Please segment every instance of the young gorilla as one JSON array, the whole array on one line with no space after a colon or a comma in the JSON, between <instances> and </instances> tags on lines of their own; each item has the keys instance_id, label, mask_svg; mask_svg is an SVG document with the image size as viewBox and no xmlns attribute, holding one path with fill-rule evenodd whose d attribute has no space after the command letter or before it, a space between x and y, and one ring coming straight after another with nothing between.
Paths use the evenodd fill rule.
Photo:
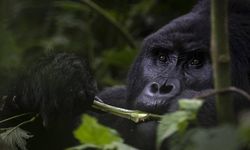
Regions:
<instances>
[{"instance_id":1,"label":"young gorilla","mask_svg":"<svg viewBox=\"0 0 250 150\"><path fill-rule=\"evenodd\" d=\"M174 20L155 33L146 38L141 51L132 66L128 78L128 84L126 87L110 88L98 94L98 95L105 103L131 109L136 109L159 114L175 111L178 107L176 102L181 98L190 98L213 88L211 62L209 54L210 36L210 22L209 11L210 2L207 0L200 0L196 6L187 14ZM72 54L59 54L46 57L42 59L28 72L11 92L7 100L2 113L2 118L25 112L39 112L42 118L27 128L36 136L29 143L30 149L61 149L68 146L72 146L75 142L72 136L72 130L78 122L78 118L80 114L89 109L96 92L96 88L95 83L84 60ZM232 60L232 67L233 85L246 91L249 92L250 86L249 76L250 72L249 62L250 58L250 2L246 0L231 0L229 6L229 18L230 44ZM155 131L157 123L152 121L139 124L135 124L129 121L106 114L96 114L100 118L102 122L118 130L125 139L126 142L140 149L155 149ZM209 97L199 112L199 121L202 126L211 126L216 124L215 109L213 97ZM234 105L236 113L250 107L249 102L238 95Z\"/></svg>"}]
</instances>

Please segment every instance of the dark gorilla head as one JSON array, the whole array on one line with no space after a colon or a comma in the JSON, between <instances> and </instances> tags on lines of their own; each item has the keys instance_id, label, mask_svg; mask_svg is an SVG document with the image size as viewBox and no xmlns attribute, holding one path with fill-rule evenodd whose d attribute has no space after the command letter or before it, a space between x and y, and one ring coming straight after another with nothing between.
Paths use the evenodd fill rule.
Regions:
<instances>
[{"instance_id":1,"label":"dark gorilla head","mask_svg":"<svg viewBox=\"0 0 250 150\"><path fill-rule=\"evenodd\" d=\"M138 109L150 112L158 113L160 114L173 111L177 109L177 100L181 98L190 98L212 88L213 87L212 69L209 48L210 50L210 2L207 0L201 0L189 13L174 20L169 23L156 32L145 39L142 49L133 66L129 75L128 94L129 105L134 109ZM245 90L249 91L250 87L249 78L250 66L249 68L250 48L250 2L246 0L231 0L229 6L229 19L230 45L232 61L232 67L233 85Z\"/></svg>"}]
</instances>

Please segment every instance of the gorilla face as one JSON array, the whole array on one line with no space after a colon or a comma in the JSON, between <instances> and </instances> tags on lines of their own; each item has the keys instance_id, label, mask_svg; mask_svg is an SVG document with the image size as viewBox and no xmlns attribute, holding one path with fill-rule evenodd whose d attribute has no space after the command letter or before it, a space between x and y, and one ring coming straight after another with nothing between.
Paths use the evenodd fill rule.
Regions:
<instances>
[{"instance_id":1,"label":"gorilla face","mask_svg":"<svg viewBox=\"0 0 250 150\"><path fill-rule=\"evenodd\" d=\"M128 94L128 107L154 113L158 113L161 114L177 110L177 100L181 98L190 98L212 88L213 88L211 60L209 55L210 43L210 0L201 0L189 13L174 20L160 29L155 33L146 38L141 51L131 68L128 78L128 84L127 88ZM249 51L250 47L249 42L250 38L249 34L250 28L249 14L250 14L248 1L229 0L229 32L232 72L232 83L233 85L246 91L249 91L250 86L249 77L250 72L249 67L250 53ZM236 101L240 101L238 97Z\"/></svg>"},{"instance_id":2,"label":"gorilla face","mask_svg":"<svg viewBox=\"0 0 250 150\"><path fill-rule=\"evenodd\" d=\"M177 109L177 100L181 98L190 98L205 90L212 88L212 70L209 52L209 34L210 30L209 25L209 16L203 13L198 13L192 12L173 21L145 39L142 49L133 66L129 76L129 84L128 89L129 93L128 97L129 103L131 108L159 114L173 111Z\"/></svg>"},{"instance_id":3,"label":"gorilla face","mask_svg":"<svg viewBox=\"0 0 250 150\"><path fill-rule=\"evenodd\" d=\"M146 111L160 113L166 113L166 111L171 111L176 110L176 100L182 97L189 98L195 95L199 91L204 89L211 88L212 79L211 70L211 64L208 57L209 56L207 53L200 50L194 50L185 52L171 51L165 50L161 48L152 50L147 58L143 60L142 65L143 72L141 77L145 80L144 87L140 93L136 98L134 106L139 109L143 109Z\"/></svg>"}]
</instances>

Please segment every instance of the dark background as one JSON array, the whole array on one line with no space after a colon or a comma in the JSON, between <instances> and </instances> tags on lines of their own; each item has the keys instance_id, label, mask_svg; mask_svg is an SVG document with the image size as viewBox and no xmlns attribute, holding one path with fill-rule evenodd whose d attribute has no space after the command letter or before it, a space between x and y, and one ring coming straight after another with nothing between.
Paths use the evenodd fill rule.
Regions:
<instances>
[{"instance_id":1,"label":"dark background","mask_svg":"<svg viewBox=\"0 0 250 150\"><path fill-rule=\"evenodd\" d=\"M25 65L28 66L43 54L60 51L63 52L72 52L84 56L89 62L94 71L95 76L98 82L99 88L125 83L128 69L140 47L141 42L146 36L155 31L172 19L189 11L194 4L194 0L94 0L94 2L102 8L131 35L138 48L131 48L128 43L114 27L110 22L94 10L90 8L81 1L77 0L66 1L50 0L0 0L0 94L5 94L7 89L7 83L14 78ZM68 7L69 2L74 4L74 7ZM57 4L58 2L67 4L63 6Z\"/></svg>"}]
</instances>

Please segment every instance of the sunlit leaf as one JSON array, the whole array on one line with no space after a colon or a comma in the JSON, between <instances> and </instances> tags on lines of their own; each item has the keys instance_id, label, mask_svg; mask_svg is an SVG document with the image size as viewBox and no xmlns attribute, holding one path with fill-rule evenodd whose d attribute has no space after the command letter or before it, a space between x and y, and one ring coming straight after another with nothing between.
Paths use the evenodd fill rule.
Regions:
<instances>
[{"instance_id":1,"label":"sunlit leaf","mask_svg":"<svg viewBox=\"0 0 250 150\"><path fill-rule=\"evenodd\" d=\"M184 111L178 111L173 113L165 115L161 121L160 122L157 132L157 147L160 147L161 144L164 140L165 139L169 137L175 133L180 130L182 130L186 128L188 124L188 121L194 118L194 114L190 113L192 112Z\"/></svg>"},{"instance_id":2,"label":"sunlit leaf","mask_svg":"<svg viewBox=\"0 0 250 150\"><path fill-rule=\"evenodd\" d=\"M118 135L116 131L107 127L104 126L98 123L96 119L87 115L84 115L82 118L82 122L83 122L74 132L74 136L83 144L91 144L99 146L103 146L109 144L110 144L113 142L121 142L122 140Z\"/></svg>"},{"instance_id":3,"label":"sunlit leaf","mask_svg":"<svg viewBox=\"0 0 250 150\"><path fill-rule=\"evenodd\" d=\"M157 146L159 149L163 141L167 138L168 138L177 132L182 133L185 131L190 121L194 120L196 118L196 114L197 110L201 107L202 103L203 102L199 100L185 99L181 99L183 100L179 100L179 104L180 110L173 113L166 114L162 119L158 127L157 134Z\"/></svg>"},{"instance_id":4,"label":"sunlit leaf","mask_svg":"<svg viewBox=\"0 0 250 150\"><path fill-rule=\"evenodd\" d=\"M201 106L203 103L203 101L202 100L192 99L183 99L179 100L179 106L181 110L185 110L194 111L196 112Z\"/></svg>"}]
</instances>

